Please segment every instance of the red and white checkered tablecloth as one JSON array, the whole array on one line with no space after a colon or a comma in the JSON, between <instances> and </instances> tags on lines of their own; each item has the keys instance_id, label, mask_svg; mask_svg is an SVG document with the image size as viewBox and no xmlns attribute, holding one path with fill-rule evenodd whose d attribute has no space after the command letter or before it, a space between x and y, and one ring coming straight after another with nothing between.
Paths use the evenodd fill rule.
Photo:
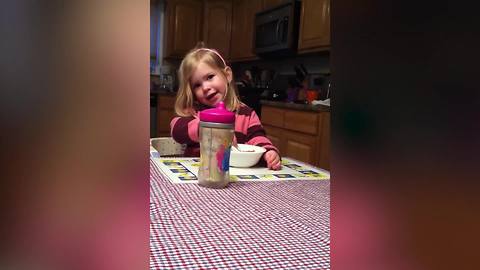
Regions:
<instances>
[{"instance_id":1,"label":"red and white checkered tablecloth","mask_svg":"<svg viewBox=\"0 0 480 270\"><path fill-rule=\"evenodd\" d=\"M329 224L330 202L330 180L305 180L258 182L232 182L227 189L211 189L200 187L196 184L173 184L164 177L153 161L150 161L150 184L151 188L150 203L150 269L330 269L330 228Z\"/></svg>"}]
</instances>

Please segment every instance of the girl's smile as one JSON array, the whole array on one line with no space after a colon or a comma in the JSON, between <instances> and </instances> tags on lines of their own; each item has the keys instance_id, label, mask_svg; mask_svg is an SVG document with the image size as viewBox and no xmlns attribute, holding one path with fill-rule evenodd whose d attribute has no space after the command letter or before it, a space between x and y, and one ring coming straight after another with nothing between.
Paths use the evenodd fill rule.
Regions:
<instances>
[{"instance_id":1,"label":"girl's smile","mask_svg":"<svg viewBox=\"0 0 480 270\"><path fill-rule=\"evenodd\" d=\"M206 98L207 100L211 100L211 99L215 98L216 95L220 93L217 91L213 91L213 92L207 95Z\"/></svg>"}]
</instances>

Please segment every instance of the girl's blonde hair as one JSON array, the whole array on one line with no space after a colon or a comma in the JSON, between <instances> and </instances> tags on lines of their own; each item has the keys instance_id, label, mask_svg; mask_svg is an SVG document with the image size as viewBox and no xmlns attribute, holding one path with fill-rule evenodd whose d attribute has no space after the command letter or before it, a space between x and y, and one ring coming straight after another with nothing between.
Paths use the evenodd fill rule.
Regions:
<instances>
[{"instance_id":1,"label":"girl's blonde hair","mask_svg":"<svg viewBox=\"0 0 480 270\"><path fill-rule=\"evenodd\" d=\"M186 55L182 61L178 71L179 85L175 105L175 111L177 115L185 117L186 116L192 116L196 114L194 104L196 101L192 90L190 86L190 79L197 66L201 63L205 63L212 68L218 70L225 77L227 84L226 95L224 99L225 106L231 111L233 111L239 108L241 103L238 97L232 73L232 80L228 83L226 68L228 67L223 59L218 52L212 49L204 48L202 43L189 52Z\"/></svg>"}]
</instances>

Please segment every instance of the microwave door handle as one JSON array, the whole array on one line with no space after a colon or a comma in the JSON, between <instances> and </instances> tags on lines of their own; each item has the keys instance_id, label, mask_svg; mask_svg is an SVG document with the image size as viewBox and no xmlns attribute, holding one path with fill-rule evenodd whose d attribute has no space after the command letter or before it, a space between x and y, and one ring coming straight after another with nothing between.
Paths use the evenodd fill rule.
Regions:
<instances>
[{"instance_id":1,"label":"microwave door handle","mask_svg":"<svg viewBox=\"0 0 480 270\"><path fill-rule=\"evenodd\" d=\"M277 21L276 30L276 39L277 43L282 43L284 38L285 38L283 32L284 34L284 28L287 27L288 21L288 17L284 17L283 19Z\"/></svg>"},{"instance_id":2,"label":"microwave door handle","mask_svg":"<svg viewBox=\"0 0 480 270\"><path fill-rule=\"evenodd\" d=\"M280 26L282 22L282 20L278 20L276 24L276 33L275 38L277 43L280 43L281 40L279 39L280 31Z\"/></svg>"},{"instance_id":3,"label":"microwave door handle","mask_svg":"<svg viewBox=\"0 0 480 270\"><path fill-rule=\"evenodd\" d=\"M281 24L281 41L283 42L285 38L284 32L285 34L285 28L289 27L288 26L288 17L285 16L282 21Z\"/></svg>"}]
</instances>

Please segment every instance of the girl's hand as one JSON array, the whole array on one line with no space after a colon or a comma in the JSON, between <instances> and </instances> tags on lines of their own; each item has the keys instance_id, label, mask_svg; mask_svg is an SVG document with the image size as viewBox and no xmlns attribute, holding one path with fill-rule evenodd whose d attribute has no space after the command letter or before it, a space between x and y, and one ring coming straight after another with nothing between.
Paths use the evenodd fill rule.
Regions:
<instances>
[{"instance_id":1,"label":"girl's hand","mask_svg":"<svg viewBox=\"0 0 480 270\"><path fill-rule=\"evenodd\" d=\"M268 150L264 155L264 160L266 161L268 168L274 170L278 170L281 168L281 164L280 157L276 151L272 150Z\"/></svg>"}]
</instances>

